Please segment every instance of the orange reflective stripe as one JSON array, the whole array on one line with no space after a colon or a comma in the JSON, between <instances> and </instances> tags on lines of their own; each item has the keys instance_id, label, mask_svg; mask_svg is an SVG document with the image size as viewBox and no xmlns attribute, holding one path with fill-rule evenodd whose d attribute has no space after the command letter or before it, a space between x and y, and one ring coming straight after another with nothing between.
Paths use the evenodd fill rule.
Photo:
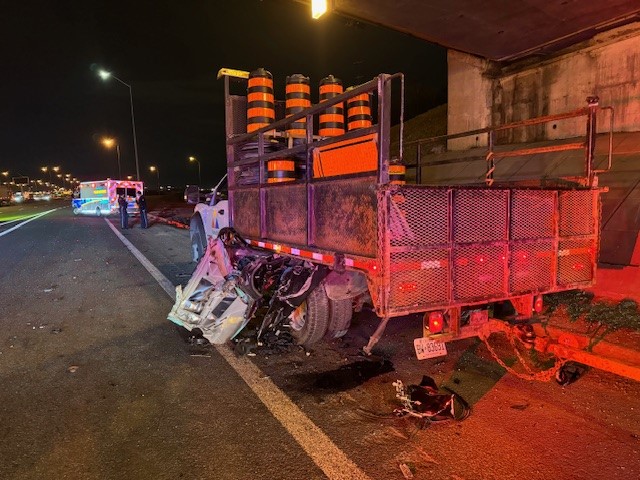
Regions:
<instances>
[{"instance_id":1,"label":"orange reflective stripe","mask_svg":"<svg viewBox=\"0 0 640 480\"><path fill-rule=\"evenodd\" d=\"M299 92L303 93L310 94L310 89L309 85L301 84L287 84L285 88L286 93L290 93Z\"/></svg>"},{"instance_id":2,"label":"orange reflective stripe","mask_svg":"<svg viewBox=\"0 0 640 480\"><path fill-rule=\"evenodd\" d=\"M343 88L341 85L337 84L330 84L326 85L321 85L319 90L320 94L332 93L339 94L343 93Z\"/></svg>"},{"instance_id":3,"label":"orange reflective stripe","mask_svg":"<svg viewBox=\"0 0 640 480\"><path fill-rule=\"evenodd\" d=\"M321 114L320 117L320 123L332 122L336 122L343 123L344 121L344 116L340 114L328 113L326 114Z\"/></svg>"},{"instance_id":4,"label":"orange reflective stripe","mask_svg":"<svg viewBox=\"0 0 640 480\"><path fill-rule=\"evenodd\" d=\"M253 77L248 79L248 85L249 87L256 86L260 86L273 87L273 80L269 78L263 77Z\"/></svg>"},{"instance_id":5,"label":"orange reflective stripe","mask_svg":"<svg viewBox=\"0 0 640 480\"><path fill-rule=\"evenodd\" d=\"M275 112L273 109L267 108L249 108L247 111L247 116L248 118L259 117L266 117L275 119Z\"/></svg>"},{"instance_id":6,"label":"orange reflective stripe","mask_svg":"<svg viewBox=\"0 0 640 480\"><path fill-rule=\"evenodd\" d=\"M248 102L257 101L268 101L272 103L274 102L274 95L271 93L257 92L253 92L255 93L249 93L247 97Z\"/></svg>"}]
</instances>

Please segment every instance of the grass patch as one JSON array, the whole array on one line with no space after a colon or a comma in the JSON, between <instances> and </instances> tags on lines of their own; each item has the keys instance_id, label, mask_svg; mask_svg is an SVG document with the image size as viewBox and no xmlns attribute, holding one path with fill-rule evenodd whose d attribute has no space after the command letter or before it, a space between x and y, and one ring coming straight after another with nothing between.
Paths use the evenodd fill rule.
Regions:
<instances>
[{"instance_id":1,"label":"grass patch","mask_svg":"<svg viewBox=\"0 0 640 480\"><path fill-rule=\"evenodd\" d=\"M640 311L636 302L630 299L625 299L618 302L594 301L593 293L582 291L568 291L545 296L546 314L552 316L559 313L560 308L564 310L572 323L582 319L587 324L587 333L591 335L592 339L589 346L591 348L610 333L622 329L640 331Z\"/></svg>"}]
</instances>

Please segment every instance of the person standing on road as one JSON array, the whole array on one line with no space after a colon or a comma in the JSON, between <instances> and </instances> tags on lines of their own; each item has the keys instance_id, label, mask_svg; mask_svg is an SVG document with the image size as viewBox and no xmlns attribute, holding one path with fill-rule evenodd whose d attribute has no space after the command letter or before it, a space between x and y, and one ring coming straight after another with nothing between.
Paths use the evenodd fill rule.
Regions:
<instances>
[{"instance_id":1,"label":"person standing on road","mask_svg":"<svg viewBox=\"0 0 640 480\"><path fill-rule=\"evenodd\" d=\"M123 193L118 196L119 214L120 212L121 229L128 229L128 214L127 210L128 206L128 203Z\"/></svg>"},{"instance_id":2,"label":"person standing on road","mask_svg":"<svg viewBox=\"0 0 640 480\"><path fill-rule=\"evenodd\" d=\"M140 214L141 228L145 229L148 228L147 209L146 199L144 195L141 191L137 192L136 202L139 208Z\"/></svg>"}]
</instances>

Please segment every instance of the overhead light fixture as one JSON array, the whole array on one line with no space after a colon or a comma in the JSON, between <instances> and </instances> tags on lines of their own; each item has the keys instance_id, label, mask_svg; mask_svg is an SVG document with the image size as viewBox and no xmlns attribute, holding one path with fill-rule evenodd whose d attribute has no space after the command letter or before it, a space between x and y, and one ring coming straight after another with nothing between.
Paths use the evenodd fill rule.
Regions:
<instances>
[{"instance_id":1,"label":"overhead light fixture","mask_svg":"<svg viewBox=\"0 0 640 480\"><path fill-rule=\"evenodd\" d=\"M317 19L319 18L328 11L328 0L312 0L312 18Z\"/></svg>"}]
</instances>

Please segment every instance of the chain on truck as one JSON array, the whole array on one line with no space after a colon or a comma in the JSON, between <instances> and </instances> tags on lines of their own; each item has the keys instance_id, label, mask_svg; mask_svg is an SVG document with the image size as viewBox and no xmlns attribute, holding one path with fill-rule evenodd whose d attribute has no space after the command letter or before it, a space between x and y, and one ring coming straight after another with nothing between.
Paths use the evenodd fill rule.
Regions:
<instances>
[{"instance_id":1,"label":"chain on truck","mask_svg":"<svg viewBox=\"0 0 640 480\"><path fill-rule=\"evenodd\" d=\"M432 139L442 145L465 136L487 134L485 177L477 185L433 186L421 180L423 156L419 147L413 160L403 159L403 131L404 75L382 74L368 82L345 90L337 77L329 76L319 82L320 102L312 105L310 79L298 74L286 78L286 101L275 101L272 75L263 68L250 72L222 68L218 74L225 86L226 142L228 197L221 196L223 186L219 183L209 204L198 204L191 220L191 239L195 258L201 258L191 279L184 288L179 286L169 319L189 330L199 330L211 343L220 344L235 338L253 317L258 342L273 333L289 332L297 343L308 347L324 338L340 338L349 330L353 312L370 303L381 321L363 349L368 354L380 339L390 319L416 313L423 314L423 336L413 341L418 359L446 354L446 341L474 336L485 338L498 331L528 347L557 355L559 362L574 360L640 379L640 369L625 370L609 358L604 368L600 358L535 326L544 294L593 286L599 242L600 194L596 175L611 167L611 147L605 169L597 170L594 160L598 98L588 98L586 106L575 111ZM556 182L498 183L495 179L496 166L513 158L571 149L585 151L584 171L578 176ZM583 117L587 134L578 141L525 149L501 148L503 132ZM396 149L391 147L391 124L399 124L400 134ZM505 318L497 319L495 304L513 307ZM611 120L610 144L614 111L606 106Z\"/></svg>"}]
</instances>

